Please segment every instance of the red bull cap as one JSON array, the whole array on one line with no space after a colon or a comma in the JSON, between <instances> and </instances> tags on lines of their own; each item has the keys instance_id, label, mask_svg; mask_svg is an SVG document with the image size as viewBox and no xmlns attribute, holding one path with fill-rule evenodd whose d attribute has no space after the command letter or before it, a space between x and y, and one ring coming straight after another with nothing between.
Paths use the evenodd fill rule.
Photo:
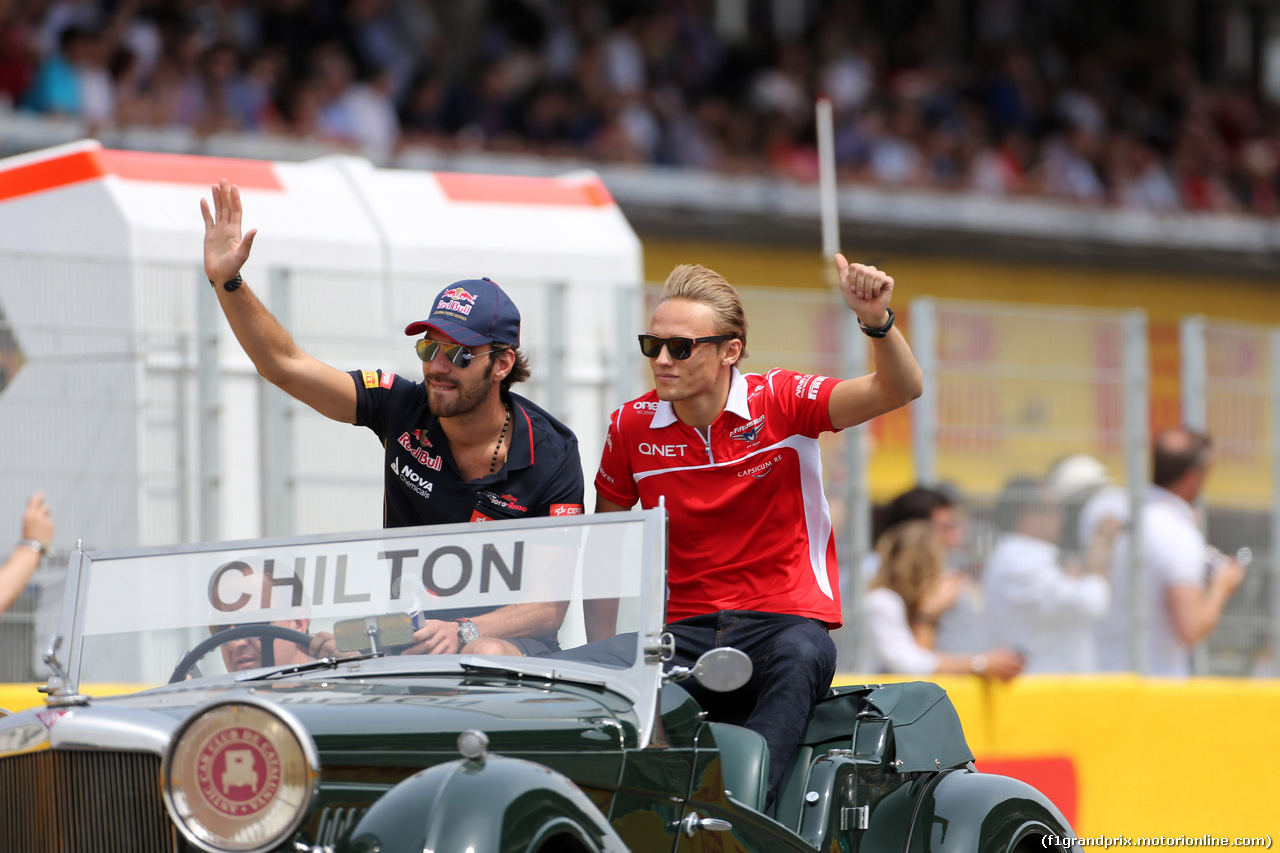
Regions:
<instances>
[{"instance_id":1,"label":"red bull cap","mask_svg":"<svg viewBox=\"0 0 1280 853\"><path fill-rule=\"evenodd\" d=\"M519 347L520 314L513 302L497 284L487 277L479 279L458 281L442 290L434 300L432 309L427 319L409 324L405 329L406 335L417 336L431 329L437 330L458 343L469 346L490 343Z\"/></svg>"}]
</instances>

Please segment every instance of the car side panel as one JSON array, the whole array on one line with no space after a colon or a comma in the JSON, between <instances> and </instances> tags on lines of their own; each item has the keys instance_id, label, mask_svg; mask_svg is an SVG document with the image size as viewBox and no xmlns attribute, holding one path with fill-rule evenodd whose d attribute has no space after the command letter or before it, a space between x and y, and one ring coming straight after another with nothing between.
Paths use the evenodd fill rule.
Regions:
<instances>
[{"instance_id":1,"label":"car side panel","mask_svg":"<svg viewBox=\"0 0 1280 853\"><path fill-rule=\"evenodd\" d=\"M665 748L651 748L628 751L621 782L614 797L610 818L611 823L632 850L659 853L675 849L677 833L694 770L695 752L690 748L677 746Z\"/></svg>"},{"instance_id":2,"label":"car side panel","mask_svg":"<svg viewBox=\"0 0 1280 853\"><path fill-rule=\"evenodd\" d=\"M593 853L627 853L628 848L597 808L570 780L544 766L519 759L492 756L476 761L461 760L438 765L411 776L375 802L360 818L345 841L338 846L339 853L420 853L424 850L482 850L497 853L537 853L542 844L561 834L572 837Z\"/></svg>"},{"instance_id":3,"label":"car side panel","mask_svg":"<svg viewBox=\"0 0 1280 853\"><path fill-rule=\"evenodd\" d=\"M773 853L781 851L809 851L813 849L796 834L772 819L726 794L723 766L722 748L732 748L731 744L718 742L708 735L709 729L704 726L698 752L693 785L688 804L682 815L677 850L681 853L719 853L726 850L735 853ZM694 822L700 819L720 820L729 824L729 829L693 828L691 834L684 829L684 821L691 818Z\"/></svg>"},{"instance_id":4,"label":"car side panel","mask_svg":"<svg viewBox=\"0 0 1280 853\"><path fill-rule=\"evenodd\" d=\"M1007 777L960 770L923 775L894 790L876 803L871 812L869 829L860 840L860 850L903 850L910 853L1010 853L1019 841L1031 836L1034 849L1042 849L1041 838L1046 835L1069 836L1073 833L1058 809L1035 789L1018 780Z\"/></svg>"}]
</instances>

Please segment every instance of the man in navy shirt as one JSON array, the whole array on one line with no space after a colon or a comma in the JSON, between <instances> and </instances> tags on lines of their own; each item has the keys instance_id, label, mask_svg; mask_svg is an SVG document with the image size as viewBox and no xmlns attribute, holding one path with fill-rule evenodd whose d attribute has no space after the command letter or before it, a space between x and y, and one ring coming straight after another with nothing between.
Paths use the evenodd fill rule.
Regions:
<instances>
[{"instance_id":1,"label":"man in navy shirt","mask_svg":"<svg viewBox=\"0 0 1280 853\"><path fill-rule=\"evenodd\" d=\"M205 270L234 333L262 377L327 417L373 430L385 447L384 526L391 527L583 513L584 488L576 436L535 404L509 391L512 384L529 378L528 363L519 351L520 315L511 299L489 278L456 282L438 295L427 318L406 326L406 335L421 336L415 348L424 365L422 383L384 371L340 371L306 354L244 284L239 271L248 258L256 231L241 235L242 204L238 189L224 180L213 189L213 211L203 198ZM558 649L555 638L568 604L513 604L493 610L434 612L416 632L408 653L459 653L542 654Z\"/></svg>"}]
</instances>

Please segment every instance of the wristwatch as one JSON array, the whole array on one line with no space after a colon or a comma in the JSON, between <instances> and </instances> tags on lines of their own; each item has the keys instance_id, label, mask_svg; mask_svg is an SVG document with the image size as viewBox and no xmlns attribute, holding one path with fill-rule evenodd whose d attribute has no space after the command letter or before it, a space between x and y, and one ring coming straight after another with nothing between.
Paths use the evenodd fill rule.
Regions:
<instances>
[{"instance_id":1,"label":"wristwatch","mask_svg":"<svg viewBox=\"0 0 1280 853\"><path fill-rule=\"evenodd\" d=\"M19 541L18 545L36 551L42 559L47 555L47 547L40 541L33 538L24 538Z\"/></svg>"},{"instance_id":2,"label":"wristwatch","mask_svg":"<svg viewBox=\"0 0 1280 853\"><path fill-rule=\"evenodd\" d=\"M239 272L232 278L223 283L223 289L227 292L233 292L243 284L242 274ZM216 287L211 278L209 280L210 285Z\"/></svg>"},{"instance_id":3,"label":"wristwatch","mask_svg":"<svg viewBox=\"0 0 1280 853\"><path fill-rule=\"evenodd\" d=\"M458 624L457 635L460 642L463 646L479 638L480 634L478 627L468 619L463 618L455 620Z\"/></svg>"},{"instance_id":4,"label":"wristwatch","mask_svg":"<svg viewBox=\"0 0 1280 853\"><path fill-rule=\"evenodd\" d=\"M884 324L877 328L868 327L859 317L858 320L859 328L868 336L874 338L881 338L885 337L893 326L895 321L895 316L892 308L886 307L888 318Z\"/></svg>"}]
</instances>

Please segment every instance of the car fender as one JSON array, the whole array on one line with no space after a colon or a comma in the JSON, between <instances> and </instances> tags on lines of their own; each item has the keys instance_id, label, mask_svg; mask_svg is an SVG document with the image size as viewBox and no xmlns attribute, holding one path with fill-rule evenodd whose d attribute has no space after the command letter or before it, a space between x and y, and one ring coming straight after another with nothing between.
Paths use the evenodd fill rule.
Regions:
<instances>
[{"instance_id":1,"label":"car fender","mask_svg":"<svg viewBox=\"0 0 1280 853\"><path fill-rule=\"evenodd\" d=\"M359 853L420 853L424 851L492 851L504 853L540 853L553 839L572 838L578 844L564 849L594 853L626 853L627 847L595 805L570 779L540 764L516 758L489 756L480 760L457 760L426 769L401 782L372 804L352 829L348 842L339 849Z\"/></svg>"},{"instance_id":2,"label":"car fender","mask_svg":"<svg viewBox=\"0 0 1280 853\"><path fill-rule=\"evenodd\" d=\"M1056 806L1037 790L1024 782L1009 777L957 769L929 775L921 784L902 786L873 811L863 849L903 850L907 853L1010 853L1016 851L1045 849L1044 837L1048 836L1054 841L1074 836L1068 823ZM1054 844L1053 850L1064 849Z\"/></svg>"}]
</instances>

